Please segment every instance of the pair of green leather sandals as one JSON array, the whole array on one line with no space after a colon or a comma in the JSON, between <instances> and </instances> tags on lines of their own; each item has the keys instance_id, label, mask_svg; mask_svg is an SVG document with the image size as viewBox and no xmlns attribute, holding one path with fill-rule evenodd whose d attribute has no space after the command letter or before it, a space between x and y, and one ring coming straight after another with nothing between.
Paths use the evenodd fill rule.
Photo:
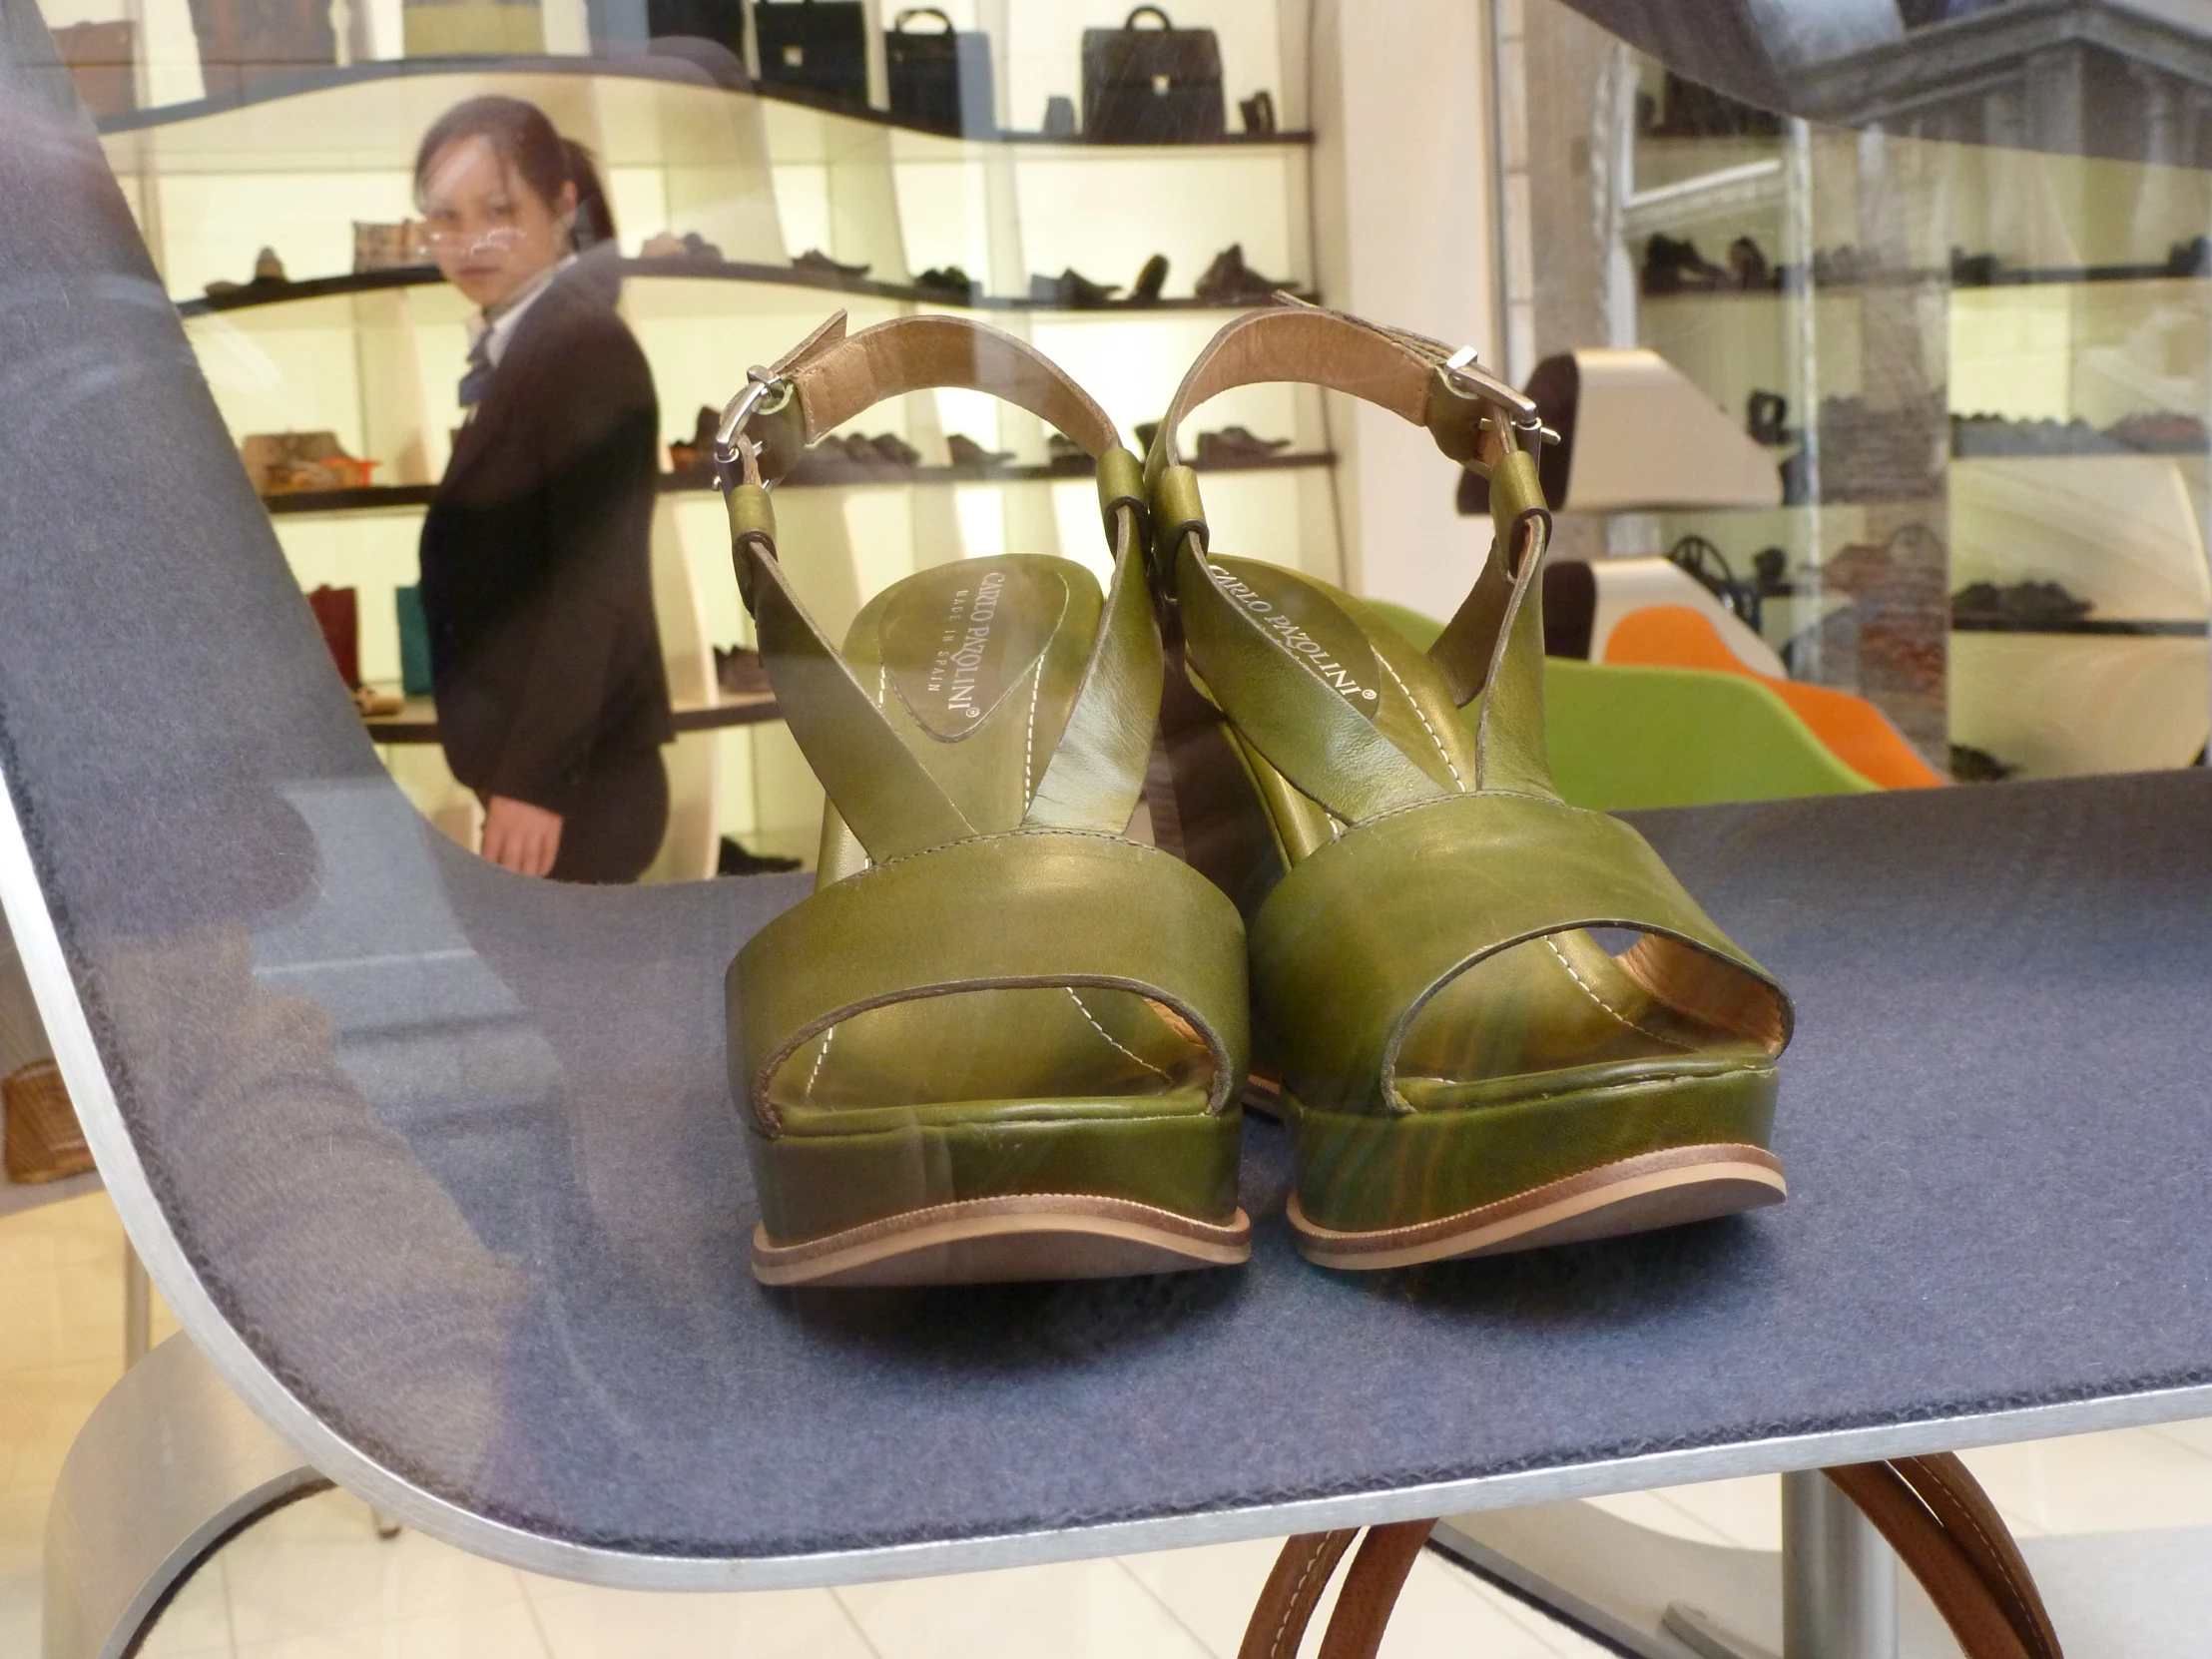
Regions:
<instances>
[{"instance_id":1,"label":"pair of green leather sandals","mask_svg":"<svg viewBox=\"0 0 2212 1659\"><path fill-rule=\"evenodd\" d=\"M1780 1202L1787 1188L1768 1141L1791 1007L1779 984L1719 931L1632 829L1558 800L1545 764L1539 570L1547 532L1526 400L1435 342L1300 304L1232 320L1192 367L1141 464L1091 398L1024 342L961 318L915 314L847 336L837 315L732 400L718 443L741 585L784 716L829 796L816 890L746 944L728 974L732 1086L745 1111L761 1209L754 1271L768 1285L904 1285L1109 1276L1235 1265L1250 1255L1251 1222L1237 1201L1242 1106L1248 1098L1289 1125L1298 1171L1288 1219L1304 1255L1329 1268L1380 1269L1643 1231ZM1353 595L1278 564L1218 554L1176 432L1197 406L1235 386L1313 381L1392 409L1489 477L1496 541L1469 598L1425 655ZM886 396L947 385L986 390L1041 417L1095 458L1111 582L1066 559L1012 553L931 567L866 604L838 650L806 611L780 565L768 488L819 438ZM1131 838L1150 771L1175 779L1148 799L1156 846Z\"/></svg>"}]
</instances>

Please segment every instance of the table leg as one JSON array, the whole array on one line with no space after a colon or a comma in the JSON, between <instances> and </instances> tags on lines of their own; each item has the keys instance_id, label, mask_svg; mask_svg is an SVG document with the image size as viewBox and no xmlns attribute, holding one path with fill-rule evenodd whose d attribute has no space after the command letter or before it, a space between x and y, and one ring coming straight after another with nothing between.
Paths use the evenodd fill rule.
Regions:
<instances>
[{"instance_id":1,"label":"table leg","mask_svg":"<svg viewBox=\"0 0 2212 1659\"><path fill-rule=\"evenodd\" d=\"M145 1358L150 1348L151 1316L151 1287L145 1268L133 1247L126 1239L124 1271L124 1354L126 1371Z\"/></svg>"},{"instance_id":2,"label":"table leg","mask_svg":"<svg viewBox=\"0 0 2212 1659\"><path fill-rule=\"evenodd\" d=\"M1898 1659L1898 1560L1887 1543L1845 1494L1817 1469L1783 1475L1784 1659Z\"/></svg>"}]
</instances>

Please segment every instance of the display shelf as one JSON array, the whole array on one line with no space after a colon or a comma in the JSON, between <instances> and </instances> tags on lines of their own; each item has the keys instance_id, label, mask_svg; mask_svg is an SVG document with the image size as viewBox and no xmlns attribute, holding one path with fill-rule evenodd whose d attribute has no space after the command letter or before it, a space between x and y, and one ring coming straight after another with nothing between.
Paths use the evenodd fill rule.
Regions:
<instances>
[{"instance_id":1,"label":"display shelf","mask_svg":"<svg viewBox=\"0 0 2212 1659\"><path fill-rule=\"evenodd\" d=\"M834 294L858 295L944 311L1017 311L1055 315L1127 318L1157 311L1237 311L1255 308L1263 299L1212 300L1189 295L1146 301L1114 300L1092 305L1069 305L1022 296L978 294L958 299L946 289L914 283L878 281L865 276L839 277L792 267L690 258L630 258L621 262L625 279L660 278L756 283ZM244 312L264 307L336 296L442 284L443 278L434 267L421 266L293 279L278 283L241 287L238 292L177 299L180 314L186 316ZM1281 291L1310 302L1319 299L1313 292L1287 286Z\"/></svg>"},{"instance_id":2,"label":"display shelf","mask_svg":"<svg viewBox=\"0 0 2212 1659\"><path fill-rule=\"evenodd\" d=\"M1014 129L979 135L954 135L901 122L888 112L775 84L718 83L701 64L687 58L651 56L482 55L408 57L263 77L234 95L131 110L99 118L95 125L103 136L154 129L338 88L391 80L477 75L559 75L628 79L737 93L805 111L924 139L966 144L1110 151L1313 146L1316 135L1304 128L1263 134L1236 132L1168 145L1094 142L1079 134L1064 136Z\"/></svg>"},{"instance_id":3,"label":"display shelf","mask_svg":"<svg viewBox=\"0 0 2212 1659\"><path fill-rule=\"evenodd\" d=\"M1996 618L1953 618L1949 624L1951 633L1988 633L2050 636L2130 636L2152 638L2207 638L2209 625L2205 620L2083 618L2065 622L2014 622Z\"/></svg>"},{"instance_id":4,"label":"display shelf","mask_svg":"<svg viewBox=\"0 0 2212 1659\"><path fill-rule=\"evenodd\" d=\"M1089 465L980 464L871 467L819 461L774 486L777 492L894 485L909 486L1084 480L1093 476ZM435 497L435 485L401 485L287 493L262 497L272 516L393 510L427 506ZM1231 462L1192 462L1194 471L1208 475L1294 471L1331 468L1338 457L1327 451L1296 451ZM718 488L710 472L696 471L662 473L659 485L662 494L709 494Z\"/></svg>"},{"instance_id":5,"label":"display shelf","mask_svg":"<svg viewBox=\"0 0 2212 1659\"><path fill-rule=\"evenodd\" d=\"M102 133L107 153L172 291L191 292L213 279L241 278L256 246L273 246L293 270L334 271L351 262L351 221L389 223L411 216L414 145L439 115L461 98L495 92L528 99L593 151L630 247L662 230L698 234L758 280L790 279L789 256L810 246L873 272L850 290L915 301L938 297L907 284L909 272L956 264L983 280L994 304L1025 305L1028 276L1072 267L1103 280L1150 251L1128 249L1126 219L1097 209L1102 198L1154 202L1167 256L1186 283L1228 243L1242 243L1254 268L1310 287L1309 134L1241 135L1181 145L1094 144L1020 135L971 139L897 126L878 113L813 107L774 93L715 85L695 67L660 59L484 59L387 62L284 79L238 101L207 101L121 116Z\"/></svg>"},{"instance_id":6,"label":"display shelf","mask_svg":"<svg viewBox=\"0 0 2212 1659\"><path fill-rule=\"evenodd\" d=\"M782 719L773 693L719 699L711 704L676 703L672 706L673 726L678 734L717 731L772 722ZM399 713L387 716L363 717L363 727L373 742L382 745L437 744L440 740L434 701L427 697L408 697Z\"/></svg>"},{"instance_id":7,"label":"display shelf","mask_svg":"<svg viewBox=\"0 0 2212 1659\"><path fill-rule=\"evenodd\" d=\"M273 497L265 502L300 585L350 587L359 597L362 667L380 683L399 671L394 591L416 582L418 528L463 416L451 391L465 361L471 307L427 266L353 274L354 227L417 217L411 174L419 136L455 102L492 92L529 100L594 153L627 253L620 309L654 372L665 438L681 441L698 407L720 408L751 362L771 361L838 307L852 330L922 309L974 316L1025 339L1066 368L1124 430L1157 415L1221 321L1261 301L1202 301L1189 289L1228 245L1299 297L1313 297L1312 133L1297 130L1170 145L1100 144L1013 130L973 139L899 125L883 113L729 84L685 60L481 57L372 63L261 84L245 96L143 110L104 124L101 138L232 432L331 431L348 453L379 462L375 486ZM915 568L1007 550L1053 553L1106 572L1089 466L1051 461L1044 424L979 392L945 389L894 399L863 421L939 458L955 432L1016 458L1006 465L871 466L819 460L779 487L780 513L806 603L834 636L869 596ZM774 835L820 822L820 792L768 700L715 701L710 641L750 642L711 477L663 473L653 526L655 599L682 741L670 752L672 831L657 872L699 875L718 831ZM1213 503L1263 558L1340 578L1329 425L1317 390L1264 384L1226 394L1207 419L1293 441L1291 452L1204 467ZM424 814L468 844L474 800L442 770L433 709L422 701L364 727ZM1029 296L1031 278L1071 269L1098 282L1128 282L1155 253L1171 266L1162 300L1074 307ZM1074 67L1077 39L1061 54L1027 55L1002 84L1014 109L1042 108L1033 60ZM720 258L639 257L641 243L664 231L712 243ZM294 273L328 273L265 288L244 281L265 244ZM970 292L914 283L911 273L956 265L977 279ZM865 275L794 268L792 255L816 249ZM1296 81L1288 47L1258 56L1289 90ZM1304 98L1278 92L1287 113L1303 119ZM203 297L208 280L239 281L235 291Z\"/></svg>"},{"instance_id":8,"label":"display shelf","mask_svg":"<svg viewBox=\"0 0 2212 1659\"><path fill-rule=\"evenodd\" d=\"M1954 463L1996 460L2085 459L2151 456L2204 456L2212 446L2204 438L2130 442L2093 431L2073 446L2010 450L1994 447L1979 447L1970 440L1962 443L1954 430L1949 452Z\"/></svg>"}]
</instances>

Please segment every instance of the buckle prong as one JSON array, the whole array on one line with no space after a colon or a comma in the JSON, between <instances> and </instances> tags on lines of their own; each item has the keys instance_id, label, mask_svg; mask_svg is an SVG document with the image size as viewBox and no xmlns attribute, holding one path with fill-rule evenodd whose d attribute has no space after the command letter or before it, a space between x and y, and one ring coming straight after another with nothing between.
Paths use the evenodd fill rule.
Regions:
<instances>
[{"instance_id":1,"label":"buckle prong","mask_svg":"<svg viewBox=\"0 0 2212 1659\"><path fill-rule=\"evenodd\" d=\"M1519 431L1541 430L1540 412L1533 400L1480 366L1475 348L1462 345L1438 364L1438 373L1447 389L1457 398L1488 402L1510 413L1512 425Z\"/></svg>"}]
</instances>

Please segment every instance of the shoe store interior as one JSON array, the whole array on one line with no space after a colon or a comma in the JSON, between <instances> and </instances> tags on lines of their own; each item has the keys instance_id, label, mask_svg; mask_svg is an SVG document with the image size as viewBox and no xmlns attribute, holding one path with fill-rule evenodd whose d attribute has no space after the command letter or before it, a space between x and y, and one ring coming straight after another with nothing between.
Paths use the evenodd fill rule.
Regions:
<instances>
[{"instance_id":1,"label":"shoe store interior","mask_svg":"<svg viewBox=\"0 0 2212 1659\"><path fill-rule=\"evenodd\" d=\"M0 1659L2170 1659L2212 1651L2212 5L2190 0L0 0Z\"/></svg>"}]
</instances>

